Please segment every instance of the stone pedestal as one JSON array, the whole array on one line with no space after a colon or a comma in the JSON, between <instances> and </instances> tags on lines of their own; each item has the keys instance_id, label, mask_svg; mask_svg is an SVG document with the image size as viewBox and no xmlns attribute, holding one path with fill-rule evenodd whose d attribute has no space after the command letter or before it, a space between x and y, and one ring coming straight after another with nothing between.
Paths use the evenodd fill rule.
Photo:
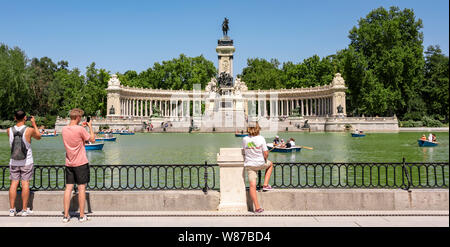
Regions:
<instances>
[{"instance_id":1,"label":"stone pedestal","mask_svg":"<svg viewBox=\"0 0 450 247\"><path fill-rule=\"evenodd\" d=\"M220 203L217 210L221 211L248 212L247 205L245 183L244 176L245 172L244 165L244 157L241 148L221 148L217 158L217 162L220 168Z\"/></svg>"}]
</instances>

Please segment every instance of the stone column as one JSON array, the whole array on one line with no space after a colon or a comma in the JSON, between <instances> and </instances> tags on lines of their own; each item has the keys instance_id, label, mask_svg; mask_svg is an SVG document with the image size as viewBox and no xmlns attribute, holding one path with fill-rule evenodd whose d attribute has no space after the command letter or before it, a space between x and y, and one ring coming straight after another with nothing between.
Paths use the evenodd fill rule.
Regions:
<instances>
[{"instance_id":1,"label":"stone column","mask_svg":"<svg viewBox=\"0 0 450 247\"><path fill-rule=\"evenodd\" d=\"M301 99L300 102L301 111L301 115L304 116L304 110L303 99Z\"/></svg>"},{"instance_id":2,"label":"stone column","mask_svg":"<svg viewBox=\"0 0 450 247\"><path fill-rule=\"evenodd\" d=\"M220 152L217 156L217 162L220 168L220 201L218 209L220 211L247 212L247 198L245 184L245 174L243 150L240 148L220 148Z\"/></svg>"},{"instance_id":3,"label":"stone column","mask_svg":"<svg viewBox=\"0 0 450 247\"><path fill-rule=\"evenodd\" d=\"M144 110L144 116L147 117L148 115L148 100L145 100L145 105L144 103L145 107L144 105L145 112Z\"/></svg>"}]
</instances>

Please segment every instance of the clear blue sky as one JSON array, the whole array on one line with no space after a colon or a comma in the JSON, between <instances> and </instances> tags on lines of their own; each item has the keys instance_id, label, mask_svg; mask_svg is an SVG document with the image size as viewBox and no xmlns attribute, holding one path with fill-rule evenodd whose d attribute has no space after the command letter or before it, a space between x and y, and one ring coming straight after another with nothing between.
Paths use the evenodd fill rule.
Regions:
<instances>
[{"instance_id":1,"label":"clear blue sky","mask_svg":"<svg viewBox=\"0 0 450 247\"><path fill-rule=\"evenodd\" d=\"M203 55L217 66L217 55L215 51L217 40L222 36L221 25L224 17L231 19L229 35L234 41L236 49L234 74L240 73L245 66L247 58L276 58L281 62L289 61L298 62L315 54L321 57L329 55L349 45L348 33L361 17L365 17L371 10L382 6L386 8L397 6L401 8L412 8L418 18L423 20L424 47L439 44L444 53L448 55L449 45L449 4L447 0L420 1L416 0L405 0L389 1L385 0L357 1L353 0L289 1L247 0L157 1L64 1L2 1L0 5L0 42L12 47L17 46L24 50L29 58L47 56L56 62L60 60L68 60L70 68L77 67L84 72L86 66L95 61L98 68L104 68L112 72L124 72L128 70L142 71L156 63L176 57L181 53L191 56Z\"/></svg>"}]
</instances>

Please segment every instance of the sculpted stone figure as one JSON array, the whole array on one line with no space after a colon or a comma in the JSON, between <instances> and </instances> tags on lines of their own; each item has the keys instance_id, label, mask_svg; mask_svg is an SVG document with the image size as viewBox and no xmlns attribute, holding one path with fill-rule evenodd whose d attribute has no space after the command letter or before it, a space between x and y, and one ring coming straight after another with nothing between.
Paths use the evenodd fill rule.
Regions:
<instances>
[{"instance_id":1,"label":"sculpted stone figure","mask_svg":"<svg viewBox=\"0 0 450 247\"><path fill-rule=\"evenodd\" d=\"M219 84L220 87L232 87L233 85L233 79L231 75L225 72L221 72L217 80Z\"/></svg>"},{"instance_id":2,"label":"sculpted stone figure","mask_svg":"<svg viewBox=\"0 0 450 247\"><path fill-rule=\"evenodd\" d=\"M217 89L217 79L214 77L213 77L210 82L209 82L205 88L205 91L208 92L215 92Z\"/></svg>"},{"instance_id":3,"label":"sculpted stone figure","mask_svg":"<svg viewBox=\"0 0 450 247\"><path fill-rule=\"evenodd\" d=\"M247 91L248 89L248 88L245 83L246 82L241 81L241 78L239 77L238 76L235 80L234 91L235 89L235 94L239 95L241 92L242 91Z\"/></svg>"},{"instance_id":4,"label":"sculpted stone figure","mask_svg":"<svg viewBox=\"0 0 450 247\"><path fill-rule=\"evenodd\" d=\"M340 73L336 73L335 76L332 81L332 87L345 87L345 82Z\"/></svg>"},{"instance_id":5,"label":"sculpted stone figure","mask_svg":"<svg viewBox=\"0 0 450 247\"><path fill-rule=\"evenodd\" d=\"M229 20L225 17L224 21L223 22L222 27L223 35L226 36L227 36L227 33L229 29L228 22L229 24Z\"/></svg>"}]
</instances>

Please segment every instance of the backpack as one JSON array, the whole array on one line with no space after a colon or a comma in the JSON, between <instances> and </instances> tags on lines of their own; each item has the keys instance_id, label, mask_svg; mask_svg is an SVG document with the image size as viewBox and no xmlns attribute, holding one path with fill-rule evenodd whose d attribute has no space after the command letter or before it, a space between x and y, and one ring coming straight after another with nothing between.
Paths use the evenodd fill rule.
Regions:
<instances>
[{"instance_id":1,"label":"backpack","mask_svg":"<svg viewBox=\"0 0 450 247\"><path fill-rule=\"evenodd\" d=\"M26 159L28 151L24 142L23 141L23 135L27 127L23 128L22 130L18 131L13 127L10 128L12 128L13 136L13 140L11 148L11 159L16 160L22 160Z\"/></svg>"}]
</instances>

